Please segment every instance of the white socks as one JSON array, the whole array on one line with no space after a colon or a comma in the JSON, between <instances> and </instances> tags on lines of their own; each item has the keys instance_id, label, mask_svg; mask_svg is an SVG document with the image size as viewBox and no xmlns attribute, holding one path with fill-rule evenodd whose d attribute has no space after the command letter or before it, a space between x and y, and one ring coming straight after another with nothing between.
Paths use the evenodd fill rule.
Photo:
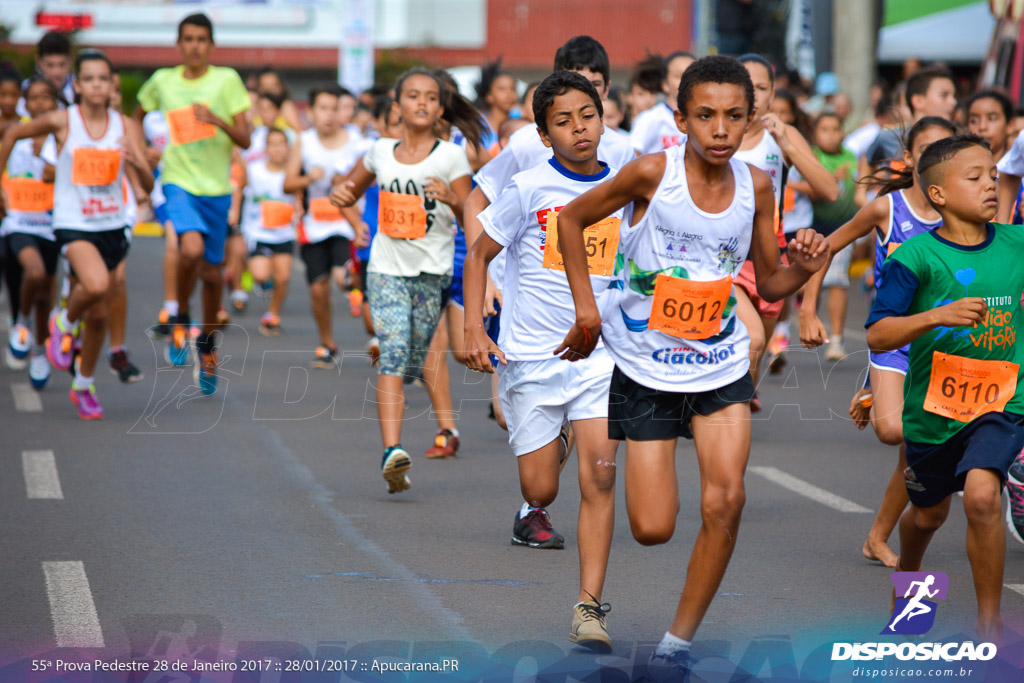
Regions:
<instances>
[{"instance_id":1,"label":"white socks","mask_svg":"<svg viewBox=\"0 0 1024 683\"><path fill-rule=\"evenodd\" d=\"M73 389L81 390L89 388L93 383L93 377L86 377L77 372L74 380L73 381Z\"/></svg>"},{"instance_id":2,"label":"white socks","mask_svg":"<svg viewBox=\"0 0 1024 683\"><path fill-rule=\"evenodd\" d=\"M178 315L179 309L177 300L165 300L163 306L170 316L174 316Z\"/></svg>"},{"instance_id":3,"label":"white socks","mask_svg":"<svg viewBox=\"0 0 1024 683\"><path fill-rule=\"evenodd\" d=\"M654 652L659 655L670 656L675 653L681 651L689 651L692 645L692 641L684 640L675 636L667 631Z\"/></svg>"},{"instance_id":4,"label":"white socks","mask_svg":"<svg viewBox=\"0 0 1024 683\"><path fill-rule=\"evenodd\" d=\"M528 503L524 503L519 513L519 518L522 519L526 517L529 513L540 508L531 507Z\"/></svg>"}]
</instances>

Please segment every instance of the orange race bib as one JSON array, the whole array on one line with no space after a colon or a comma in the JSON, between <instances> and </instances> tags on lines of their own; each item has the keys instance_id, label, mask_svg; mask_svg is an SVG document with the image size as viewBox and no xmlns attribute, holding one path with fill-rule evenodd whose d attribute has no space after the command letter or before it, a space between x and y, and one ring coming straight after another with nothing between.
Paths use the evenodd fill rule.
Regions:
<instances>
[{"instance_id":1,"label":"orange race bib","mask_svg":"<svg viewBox=\"0 0 1024 683\"><path fill-rule=\"evenodd\" d=\"M708 338L721 333L722 315L732 291L732 276L715 281L695 281L659 274L656 279L651 316L648 327L678 338L699 340Z\"/></svg>"},{"instance_id":2,"label":"orange race bib","mask_svg":"<svg viewBox=\"0 0 1024 683\"><path fill-rule=\"evenodd\" d=\"M52 210L54 206L54 184L31 178L10 178L5 176L3 180L3 188L7 195L8 208L13 211L28 213L39 213Z\"/></svg>"},{"instance_id":3,"label":"orange race bib","mask_svg":"<svg viewBox=\"0 0 1024 683\"><path fill-rule=\"evenodd\" d=\"M588 261L589 275L609 276L613 274L620 236L620 218L608 217L596 224L585 228L583 233ZM565 270L561 251L558 243L557 220L557 212L550 211L547 218L546 229L547 236L544 251L543 267L561 271Z\"/></svg>"},{"instance_id":4,"label":"orange race bib","mask_svg":"<svg viewBox=\"0 0 1024 683\"><path fill-rule=\"evenodd\" d=\"M291 224L295 209L291 203L272 200L264 200L260 202L262 228L268 229L277 229L286 227Z\"/></svg>"},{"instance_id":5,"label":"orange race bib","mask_svg":"<svg viewBox=\"0 0 1024 683\"><path fill-rule=\"evenodd\" d=\"M1015 392L1020 365L1007 361L980 360L942 353L936 350L933 354L931 375L923 406L926 411L961 422L968 422L985 413L1003 411Z\"/></svg>"},{"instance_id":6,"label":"orange race bib","mask_svg":"<svg viewBox=\"0 0 1024 683\"><path fill-rule=\"evenodd\" d=\"M890 242L887 245L887 257L892 255L900 245L901 243Z\"/></svg>"},{"instance_id":7,"label":"orange race bib","mask_svg":"<svg viewBox=\"0 0 1024 683\"><path fill-rule=\"evenodd\" d=\"M218 128L212 124L198 121L194 114L193 104L165 112L169 130L171 143L175 145L182 145L214 137Z\"/></svg>"},{"instance_id":8,"label":"orange race bib","mask_svg":"<svg viewBox=\"0 0 1024 683\"><path fill-rule=\"evenodd\" d=\"M786 187L784 191L783 206L784 212L791 212L795 209L796 199L796 191L790 187Z\"/></svg>"},{"instance_id":9,"label":"orange race bib","mask_svg":"<svg viewBox=\"0 0 1024 683\"><path fill-rule=\"evenodd\" d=\"M379 220L378 227L380 231L392 238L399 239L416 239L423 238L426 234L427 214L420 197L413 195L381 191L379 201Z\"/></svg>"},{"instance_id":10,"label":"orange race bib","mask_svg":"<svg viewBox=\"0 0 1024 683\"><path fill-rule=\"evenodd\" d=\"M105 149L81 147L74 149L72 157L72 184L79 186L105 186L116 182L120 172L121 156L121 151L116 149Z\"/></svg>"},{"instance_id":11,"label":"orange race bib","mask_svg":"<svg viewBox=\"0 0 1024 683\"><path fill-rule=\"evenodd\" d=\"M319 222L335 222L345 220L339 208L330 202L329 197L321 197L310 200L310 212L315 220Z\"/></svg>"}]
</instances>

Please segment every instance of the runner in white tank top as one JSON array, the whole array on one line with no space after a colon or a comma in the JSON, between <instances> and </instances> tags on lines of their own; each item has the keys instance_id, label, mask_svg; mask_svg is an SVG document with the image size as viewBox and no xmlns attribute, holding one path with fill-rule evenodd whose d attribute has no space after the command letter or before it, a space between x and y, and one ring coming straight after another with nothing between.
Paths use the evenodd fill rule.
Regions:
<instances>
[{"instance_id":1,"label":"runner in white tank top","mask_svg":"<svg viewBox=\"0 0 1024 683\"><path fill-rule=\"evenodd\" d=\"M286 175L285 166L289 152L288 138L282 131L274 129L266 136L266 159L248 164L242 212L242 233L247 243L249 254L249 269L255 282L263 285L273 276L274 286L267 311L261 318L259 332L266 336L275 336L281 333L280 312L289 290L298 217L296 196L284 192Z\"/></svg>"},{"instance_id":2,"label":"runner in white tank top","mask_svg":"<svg viewBox=\"0 0 1024 683\"><path fill-rule=\"evenodd\" d=\"M778 246L784 251L786 244L781 219L785 169L793 165L819 197L830 201L838 198L838 186L835 179L819 162L807 142L793 126L783 123L771 110L771 103L774 97L774 70L765 59L757 55L743 55L742 60L754 85L755 115L736 157L768 173L772 180L775 203L773 222ZM786 300L770 302L759 296L752 263L745 264L735 280L739 290L739 314L748 328L751 338L751 373L756 386L759 380L761 364L768 341L772 336ZM760 401L755 397L752 407L755 411L760 410Z\"/></svg>"},{"instance_id":3,"label":"runner in white tank top","mask_svg":"<svg viewBox=\"0 0 1024 683\"><path fill-rule=\"evenodd\" d=\"M124 258L128 244L124 184L126 172L132 174L145 191L152 190L153 178L142 152L142 135L138 125L107 106L112 92L113 68L103 54L90 52L79 55L76 72L75 88L82 102L63 111L50 112L28 123L9 128L0 145L0 168L5 168L15 141L53 133L58 147L55 184L54 235L77 280L68 297L68 307L51 315L46 352L52 364L59 369L68 369L72 363L81 320L86 318L79 363L69 396L83 419L102 419L103 411L95 396L92 377L106 331L106 309L113 271Z\"/></svg>"},{"instance_id":4,"label":"runner in white tank top","mask_svg":"<svg viewBox=\"0 0 1024 683\"><path fill-rule=\"evenodd\" d=\"M291 193L304 191L306 211L299 226L300 255L305 266L313 316L317 326L319 344L311 361L311 366L326 369L336 369L338 347L334 337L331 311L332 281L342 290L345 285L348 264L351 259L351 243L354 239L360 246L369 236L357 207L340 209L332 204L328 198L336 174L346 175L372 143L359 135L355 128L343 127L339 115L339 100L351 93L335 84L312 89L309 96L309 113L313 127L303 132L292 148L287 162L284 189Z\"/></svg>"},{"instance_id":5,"label":"runner in white tank top","mask_svg":"<svg viewBox=\"0 0 1024 683\"><path fill-rule=\"evenodd\" d=\"M674 532L680 502L674 462L678 436L694 438L701 474L701 517L704 522L693 549L683 592L673 623L648 662L648 675L655 680L682 680L689 668L689 645L714 596L735 545L743 503L743 474L749 457L751 380L745 355L746 333L731 304L735 290L730 277L749 250L762 294L773 302L796 292L827 259L827 242L812 230L801 230L789 245L790 266L781 264L773 226L775 200L768 175L733 159L753 116L753 85L746 69L734 58L715 56L698 60L682 75L680 101L687 141L685 147L643 157L623 168L614 179L595 188L564 207L559 219L559 240L576 306L576 323L559 349L569 358L586 357L594 349L599 331L616 361L609 396L609 434L627 442L626 500L634 536L645 545L666 543ZM620 252L620 308L601 314L591 289L583 229L626 205L632 205L631 227L624 229Z\"/></svg>"}]
</instances>

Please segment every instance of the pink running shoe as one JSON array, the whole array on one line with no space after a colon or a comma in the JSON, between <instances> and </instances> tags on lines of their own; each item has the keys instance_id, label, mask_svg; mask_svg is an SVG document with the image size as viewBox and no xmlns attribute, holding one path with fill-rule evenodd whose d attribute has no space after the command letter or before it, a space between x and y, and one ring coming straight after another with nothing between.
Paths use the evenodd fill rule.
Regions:
<instances>
[{"instance_id":1,"label":"pink running shoe","mask_svg":"<svg viewBox=\"0 0 1024 683\"><path fill-rule=\"evenodd\" d=\"M103 409L96 398L94 386L92 385L84 389L77 389L73 386L69 393L69 397L78 409L79 418L86 420L91 420L102 419L104 415Z\"/></svg>"},{"instance_id":2,"label":"pink running shoe","mask_svg":"<svg viewBox=\"0 0 1024 683\"><path fill-rule=\"evenodd\" d=\"M66 329L61 322L61 312L52 313L49 320L49 337L46 344L46 352L51 364L59 370L66 370L71 366L74 355L74 342L77 336L77 326L72 329Z\"/></svg>"}]
</instances>

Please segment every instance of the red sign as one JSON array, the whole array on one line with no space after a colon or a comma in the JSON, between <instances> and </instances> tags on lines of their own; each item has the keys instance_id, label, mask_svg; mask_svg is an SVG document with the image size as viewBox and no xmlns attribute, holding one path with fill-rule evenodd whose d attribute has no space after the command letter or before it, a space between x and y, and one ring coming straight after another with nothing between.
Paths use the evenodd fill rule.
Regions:
<instances>
[{"instance_id":1,"label":"red sign","mask_svg":"<svg viewBox=\"0 0 1024 683\"><path fill-rule=\"evenodd\" d=\"M36 13L35 21L36 25L42 27L48 27L57 30L67 32L83 29L89 29L94 27L94 21L92 15L84 14L62 13L40 11Z\"/></svg>"}]
</instances>

